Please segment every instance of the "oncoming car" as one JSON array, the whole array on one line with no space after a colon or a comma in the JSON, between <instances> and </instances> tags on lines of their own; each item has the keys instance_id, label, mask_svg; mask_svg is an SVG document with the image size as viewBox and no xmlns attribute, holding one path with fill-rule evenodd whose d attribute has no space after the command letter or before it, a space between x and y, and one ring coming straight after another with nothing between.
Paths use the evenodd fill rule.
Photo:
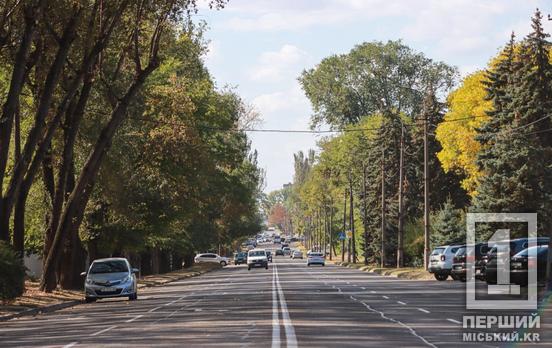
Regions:
<instances>
[{"instance_id":1,"label":"oncoming car","mask_svg":"<svg viewBox=\"0 0 552 348\"><path fill-rule=\"evenodd\" d=\"M140 270L131 267L127 259L123 258L107 258L95 260L91 265L88 271L81 273L81 276L86 276L85 281L85 299L87 303L95 301L100 298L123 297L127 297L131 300L136 300L138 296L136 275Z\"/></svg>"},{"instance_id":2,"label":"oncoming car","mask_svg":"<svg viewBox=\"0 0 552 348\"><path fill-rule=\"evenodd\" d=\"M253 249L248 252L247 260L248 270L249 270L254 267L263 267L268 270L268 261L266 253L267 252L263 249Z\"/></svg>"}]
</instances>

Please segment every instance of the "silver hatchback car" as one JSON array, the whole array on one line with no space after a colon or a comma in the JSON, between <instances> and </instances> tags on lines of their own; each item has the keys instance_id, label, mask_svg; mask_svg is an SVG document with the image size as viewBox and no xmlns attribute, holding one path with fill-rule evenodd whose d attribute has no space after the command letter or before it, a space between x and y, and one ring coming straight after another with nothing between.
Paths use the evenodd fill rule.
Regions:
<instances>
[{"instance_id":1,"label":"silver hatchback car","mask_svg":"<svg viewBox=\"0 0 552 348\"><path fill-rule=\"evenodd\" d=\"M136 300L138 296L137 287L137 281L136 274L140 271L135 268L131 268L130 264L126 258L107 258L94 260L88 271L80 274L86 277L84 286L85 290L85 299L87 303L95 301L100 298L123 297L127 297L131 300Z\"/></svg>"}]
</instances>

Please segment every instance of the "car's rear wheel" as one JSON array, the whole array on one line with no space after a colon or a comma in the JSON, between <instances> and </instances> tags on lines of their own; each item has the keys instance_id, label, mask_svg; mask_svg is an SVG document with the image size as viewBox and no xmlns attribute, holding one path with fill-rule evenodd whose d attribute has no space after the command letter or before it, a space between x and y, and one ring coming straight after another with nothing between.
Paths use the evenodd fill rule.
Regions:
<instances>
[{"instance_id":1,"label":"car's rear wheel","mask_svg":"<svg viewBox=\"0 0 552 348\"><path fill-rule=\"evenodd\" d=\"M221 266L225 267L227 264L225 261L222 261L220 262Z\"/></svg>"},{"instance_id":2,"label":"car's rear wheel","mask_svg":"<svg viewBox=\"0 0 552 348\"><path fill-rule=\"evenodd\" d=\"M306 265L310 267L310 263L309 263Z\"/></svg>"},{"instance_id":3,"label":"car's rear wheel","mask_svg":"<svg viewBox=\"0 0 552 348\"><path fill-rule=\"evenodd\" d=\"M248 265L248 271L252 270L251 269L250 265L249 267Z\"/></svg>"},{"instance_id":4,"label":"car's rear wheel","mask_svg":"<svg viewBox=\"0 0 552 348\"><path fill-rule=\"evenodd\" d=\"M91 303L96 302L97 299L95 298L89 297L85 297L85 302L87 303Z\"/></svg>"},{"instance_id":5,"label":"car's rear wheel","mask_svg":"<svg viewBox=\"0 0 552 348\"><path fill-rule=\"evenodd\" d=\"M435 273L434 275L436 280L441 281L445 281L448 277L448 275L444 274L439 274Z\"/></svg>"}]
</instances>

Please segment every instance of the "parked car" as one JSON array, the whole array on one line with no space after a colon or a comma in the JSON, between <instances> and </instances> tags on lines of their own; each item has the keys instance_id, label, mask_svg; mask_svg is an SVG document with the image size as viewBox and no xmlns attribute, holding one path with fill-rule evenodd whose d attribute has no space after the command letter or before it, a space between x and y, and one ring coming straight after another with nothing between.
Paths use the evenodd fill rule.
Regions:
<instances>
[{"instance_id":1,"label":"parked car","mask_svg":"<svg viewBox=\"0 0 552 348\"><path fill-rule=\"evenodd\" d=\"M511 258L510 267L511 265L510 279L511 283L517 284L525 287L528 283L528 271L529 267L537 267L537 283L541 283L545 281L548 255L548 245L538 245L538 246L526 249L518 253ZM533 253L536 253L536 258L528 256ZM534 251L531 249L537 249Z\"/></svg>"},{"instance_id":2,"label":"parked car","mask_svg":"<svg viewBox=\"0 0 552 348\"><path fill-rule=\"evenodd\" d=\"M477 243L472 247L468 246L464 246L458 249L456 253L453 258L453 262L452 267L451 274L455 280L459 280L465 282L467 279L467 268L468 262L473 263L475 268L474 275L476 276L481 273L481 265L478 263L484 255L486 255L489 249L487 243Z\"/></svg>"},{"instance_id":3,"label":"parked car","mask_svg":"<svg viewBox=\"0 0 552 348\"><path fill-rule=\"evenodd\" d=\"M196 263L202 263L207 262L218 263L222 265L223 267L227 265L228 265L229 261L227 257L223 257L213 253L203 253L201 254L197 254L194 259L195 264Z\"/></svg>"},{"instance_id":4,"label":"parked car","mask_svg":"<svg viewBox=\"0 0 552 348\"><path fill-rule=\"evenodd\" d=\"M234 255L234 263L235 265L246 264L247 262L247 253L245 252L239 252Z\"/></svg>"},{"instance_id":5,"label":"parked car","mask_svg":"<svg viewBox=\"0 0 552 348\"><path fill-rule=\"evenodd\" d=\"M294 259L303 259L303 252L299 250L294 250L292 253L291 258Z\"/></svg>"},{"instance_id":6,"label":"parked car","mask_svg":"<svg viewBox=\"0 0 552 348\"><path fill-rule=\"evenodd\" d=\"M267 259L269 262L273 262L272 253L270 250L266 250Z\"/></svg>"},{"instance_id":7,"label":"parked car","mask_svg":"<svg viewBox=\"0 0 552 348\"><path fill-rule=\"evenodd\" d=\"M284 251L281 249L276 249L275 251L275 255L278 256L284 256Z\"/></svg>"},{"instance_id":8,"label":"parked car","mask_svg":"<svg viewBox=\"0 0 552 348\"><path fill-rule=\"evenodd\" d=\"M508 241L504 241L504 243L509 243L510 253L510 257L529 247L530 240L534 240L537 245L548 245L549 241L549 237L538 237L536 238L519 238ZM492 248L490 248L486 255L482 257L479 267L480 267L480 273L477 278L482 280L486 280L486 274L487 264L492 260L497 258L497 252L498 248L496 244L501 242L497 242ZM496 264L494 267L496 268Z\"/></svg>"},{"instance_id":9,"label":"parked car","mask_svg":"<svg viewBox=\"0 0 552 348\"><path fill-rule=\"evenodd\" d=\"M541 282L545 280L547 259L548 255L548 245L538 245L523 250L510 258L510 283L526 286L528 283L528 271L529 267L536 267L537 271L537 282ZM497 263L498 257L493 257L488 261L486 268L486 282L489 284L497 284ZM536 254L536 258L529 256L531 251Z\"/></svg>"},{"instance_id":10,"label":"parked car","mask_svg":"<svg viewBox=\"0 0 552 348\"><path fill-rule=\"evenodd\" d=\"M310 251L307 257L307 266L318 264L324 266L325 266L325 258L323 254L324 253Z\"/></svg>"},{"instance_id":11,"label":"parked car","mask_svg":"<svg viewBox=\"0 0 552 348\"><path fill-rule=\"evenodd\" d=\"M456 253L461 246L462 245L448 245L444 246L440 246L435 248L430 255L430 258L428 267L428 271L434 274L434 276L437 280L442 281L446 280L451 273L452 268L453 258Z\"/></svg>"},{"instance_id":12,"label":"parked car","mask_svg":"<svg viewBox=\"0 0 552 348\"><path fill-rule=\"evenodd\" d=\"M132 301L138 298L137 282L136 275L140 270L132 267L126 258L106 258L104 259L98 259L92 262L87 272L82 272L80 276L85 276L84 288L85 290L85 299L87 303L93 302L100 298L127 297Z\"/></svg>"},{"instance_id":13,"label":"parked car","mask_svg":"<svg viewBox=\"0 0 552 348\"><path fill-rule=\"evenodd\" d=\"M263 249L253 249L248 252L247 260L248 270L251 270L251 268L258 267L263 267L268 270L268 261L266 253L267 252Z\"/></svg>"}]
</instances>

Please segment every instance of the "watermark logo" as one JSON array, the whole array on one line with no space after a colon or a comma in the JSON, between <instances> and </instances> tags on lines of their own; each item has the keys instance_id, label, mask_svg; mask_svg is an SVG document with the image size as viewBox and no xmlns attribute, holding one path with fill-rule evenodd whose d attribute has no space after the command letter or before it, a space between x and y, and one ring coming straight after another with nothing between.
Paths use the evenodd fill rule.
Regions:
<instances>
[{"instance_id":1,"label":"watermark logo","mask_svg":"<svg viewBox=\"0 0 552 348\"><path fill-rule=\"evenodd\" d=\"M489 247L494 247L492 255L494 259L492 262L493 268L496 264L496 284L490 284L486 288L485 296L478 298L477 294L485 290L476 284L475 273L475 261L467 261L466 266L466 309L492 309L499 310L537 309L537 267L527 267L527 296L521 296L521 290L519 285L510 283L510 260L511 254L510 229L500 229L496 231L488 242ZM476 223L523 223L527 225L527 245L529 252L528 256L531 260L536 258L537 234L537 214L533 213L467 213L467 255L475 255L474 247L476 242ZM494 283L494 267L492 278Z\"/></svg>"}]
</instances>

